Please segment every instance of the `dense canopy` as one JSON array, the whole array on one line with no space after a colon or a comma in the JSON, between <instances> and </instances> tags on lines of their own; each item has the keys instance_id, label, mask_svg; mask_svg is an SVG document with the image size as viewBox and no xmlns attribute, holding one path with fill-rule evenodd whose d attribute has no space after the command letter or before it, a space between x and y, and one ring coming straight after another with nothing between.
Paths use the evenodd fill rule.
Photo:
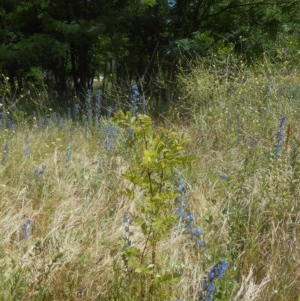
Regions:
<instances>
[{"instance_id":1,"label":"dense canopy","mask_svg":"<svg viewBox=\"0 0 300 301\"><path fill-rule=\"evenodd\" d=\"M29 82L46 84L48 88L56 91L58 95L75 94L80 95L92 86L95 76L111 77L119 83L133 80L138 81L142 79L147 83L157 72L162 72L168 78L173 73L176 63L184 57L204 56L222 49L229 49L248 58L256 57L265 52L276 53L276 44L281 37L292 36L299 40L299 17L300 5L298 0L275 0L271 1L251 0L172 0L110 0L34 0L30 1L16 0L0 0L0 65L2 73L9 77L12 90L21 90Z\"/></svg>"}]
</instances>

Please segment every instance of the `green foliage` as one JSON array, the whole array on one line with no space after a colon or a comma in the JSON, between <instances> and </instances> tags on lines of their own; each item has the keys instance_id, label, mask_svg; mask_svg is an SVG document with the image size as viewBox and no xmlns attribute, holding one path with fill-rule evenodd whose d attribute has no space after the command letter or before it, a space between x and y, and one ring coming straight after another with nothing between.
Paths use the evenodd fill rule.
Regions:
<instances>
[{"instance_id":1,"label":"green foliage","mask_svg":"<svg viewBox=\"0 0 300 301\"><path fill-rule=\"evenodd\" d=\"M231 49L232 53L237 53L252 62L266 52L273 56L277 55L278 43L288 37L296 43L299 32L299 1L294 0L283 2L278 0L271 2L237 0L225 1L179 1L172 4L165 0L95 1L51 1L37 0L4 2L0 6L1 17L0 50L0 67L10 79L11 88L20 92L28 81L27 75L32 68L39 68L48 76L44 79L50 90L54 90L63 100L73 92L79 97L85 94L87 89L91 89L95 75L101 74L105 80L102 88L109 90L112 84L127 88L132 80L140 80L148 94L153 93L157 99L174 79L174 71L178 62L187 59L206 56L219 51ZM155 94L154 89L159 89L160 95Z\"/></svg>"},{"instance_id":2,"label":"green foliage","mask_svg":"<svg viewBox=\"0 0 300 301\"><path fill-rule=\"evenodd\" d=\"M157 4L157 1L155 0L144 0L141 2L148 6L153 6Z\"/></svg>"},{"instance_id":3,"label":"green foliage","mask_svg":"<svg viewBox=\"0 0 300 301\"><path fill-rule=\"evenodd\" d=\"M136 204L136 212L134 218L139 226L144 237L142 246L139 248L132 246L125 247L123 255L128 270L133 269L133 275L125 275L141 282L138 290L141 300L154 300L162 295L163 289L159 287L163 283L172 281L179 276L174 272L169 273L165 267L161 266L157 253L157 248L160 241L170 235L173 228L178 219L174 216L176 206L175 199L178 194L177 190L173 184L177 169L187 166L191 161L191 157L184 154L184 150L187 140L184 136L180 136L172 131L164 131L158 132L154 130L151 118L146 115L141 115L133 116L128 112L124 113L120 111L114 116L114 120L122 129L131 129L131 134L128 142L133 150L134 156L132 161L132 165L124 175L127 180L134 184L134 188L128 190L128 195ZM137 188L142 191L142 195L137 199L135 192Z\"/></svg>"}]
</instances>

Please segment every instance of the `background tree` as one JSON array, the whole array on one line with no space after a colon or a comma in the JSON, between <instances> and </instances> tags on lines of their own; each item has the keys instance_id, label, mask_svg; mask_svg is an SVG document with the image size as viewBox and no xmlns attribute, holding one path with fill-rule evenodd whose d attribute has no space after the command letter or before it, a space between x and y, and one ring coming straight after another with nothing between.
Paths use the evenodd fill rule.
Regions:
<instances>
[{"instance_id":1,"label":"background tree","mask_svg":"<svg viewBox=\"0 0 300 301\"><path fill-rule=\"evenodd\" d=\"M185 58L203 57L228 46L250 62L266 52L276 56L277 44L280 37L299 36L300 5L298 0L249 1L245 0L195 0L191 1L183 0L128 0L124 1L84 0L36 0L32 1L16 0L0 0L0 65L2 72L8 76L12 90L20 91L30 81L42 80L47 86L63 99L67 99L73 95L84 96L87 90L93 88L93 80L96 74L102 74L105 78L114 79L118 85L128 87L131 81L141 82L148 94L156 89L165 90L167 81L171 81L178 62Z\"/></svg>"}]
</instances>

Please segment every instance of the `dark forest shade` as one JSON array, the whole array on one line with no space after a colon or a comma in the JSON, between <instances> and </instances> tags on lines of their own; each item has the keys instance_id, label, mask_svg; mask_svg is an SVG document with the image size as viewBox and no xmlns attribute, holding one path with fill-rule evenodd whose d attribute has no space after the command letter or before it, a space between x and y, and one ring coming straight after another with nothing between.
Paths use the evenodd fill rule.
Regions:
<instances>
[{"instance_id":1,"label":"dark forest shade","mask_svg":"<svg viewBox=\"0 0 300 301\"><path fill-rule=\"evenodd\" d=\"M59 95L85 95L87 89L91 89L95 75L101 74L106 78L111 77L119 84L124 83L130 87L130 80L142 81L147 85L159 71L167 80L173 76L177 62L184 57L204 56L227 45L233 45L234 50L248 58L253 58L266 51L271 53L276 50L276 42L279 34L296 34L299 29L299 17L300 5L298 0L283 1L275 0L270 2L238 0L226 1L190 1L185 0L169 1L165 0L149 1L128 0L124 1L84 0L37 0L32 1L8 0L0 2L0 64L1 72L8 76L11 89L17 91L27 87L28 83L42 83Z\"/></svg>"}]
</instances>

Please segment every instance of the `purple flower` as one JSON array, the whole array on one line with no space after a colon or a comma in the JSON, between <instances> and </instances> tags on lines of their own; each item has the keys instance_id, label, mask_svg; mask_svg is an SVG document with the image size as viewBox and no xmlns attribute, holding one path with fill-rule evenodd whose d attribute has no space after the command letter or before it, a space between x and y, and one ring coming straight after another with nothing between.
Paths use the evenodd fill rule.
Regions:
<instances>
[{"instance_id":1,"label":"purple flower","mask_svg":"<svg viewBox=\"0 0 300 301\"><path fill-rule=\"evenodd\" d=\"M280 120L276 137L275 150L275 157L278 157L280 154L284 143L285 127L287 121L285 117L282 117Z\"/></svg>"},{"instance_id":2,"label":"purple flower","mask_svg":"<svg viewBox=\"0 0 300 301\"><path fill-rule=\"evenodd\" d=\"M215 290L215 285L213 283L209 283L207 287L207 290L210 292L214 292Z\"/></svg>"},{"instance_id":3,"label":"purple flower","mask_svg":"<svg viewBox=\"0 0 300 301\"><path fill-rule=\"evenodd\" d=\"M179 177L179 180L178 191L182 193L185 192L185 183L182 177Z\"/></svg>"},{"instance_id":4,"label":"purple flower","mask_svg":"<svg viewBox=\"0 0 300 301\"><path fill-rule=\"evenodd\" d=\"M27 238L31 235L32 229L32 225L33 221L32 219L28 219L23 223L22 228L22 237L25 239L29 239Z\"/></svg>"},{"instance_id":5,"label":"purple flower","mask_svg":"<svg viewBox=\"0 0 300 301\"><path fill-rule=\"evenodd\" d=\"M208 280L210 281L214 280L215 276L215 275L211 270L208 274Z\"/></svg>"},{"instance_id":6,"label":"purple flower","mask_svg":"<svg viewBox=\"0 0 300 301\"><path fill-rule=\"evenodd\" d=\"M224 173L221 174L221 179L225 181L226 180L228 179L228 175Z\"/></svg>"},{"instance_id":7,"label":"purple flower","mask_svg":"<svg viewBox=\"0 0 300 301\"><path fill-rule=\"evenodd\" d=\"M39 175L41 175L43 173L43 169L39 167L36 167L34 170L34 174Z\"/></svg>"},{"instance_id":8,"label":"purple flower","mask_svg":"<svg viewBox=\"0 0 300 301\"><path fill-rule=\"evenodd\" d=\"M138 91L139 89L138 85L139 84L135 83L131 86L131 89L134 91Z\"/></svg>"},{"instance_id":9,"label":"purple flower","mask_svg":"<svg viewBox=\"0 0 300 301\"><path fill-rule=\"evenodd\" d=\"M188 214L190 215L187 215L187 221L193 221L194 219L194 218L192 214Z\"/></svg>"},{"instance_id":10,"label":"purple flower","mask_svg":"<svg viewBox=\"0 0 300 301\"><path fill-rule=\"evenodd\" d=\"M205 245L203 241L199 240L201 241L198 241L198 247L204 247L204 245Z\"/></svg>"},{"instance_id":11,"label":"purple flower","mask_svg":"<svg viewBox=\"0 0 300 301\"><path fill-rule=\"evenodd\" d=\"M44 162L42 165L35 168L34 170L34 174L37 175L42 175L46 167L46 165Z\"/></svg>"}]
</instances>

